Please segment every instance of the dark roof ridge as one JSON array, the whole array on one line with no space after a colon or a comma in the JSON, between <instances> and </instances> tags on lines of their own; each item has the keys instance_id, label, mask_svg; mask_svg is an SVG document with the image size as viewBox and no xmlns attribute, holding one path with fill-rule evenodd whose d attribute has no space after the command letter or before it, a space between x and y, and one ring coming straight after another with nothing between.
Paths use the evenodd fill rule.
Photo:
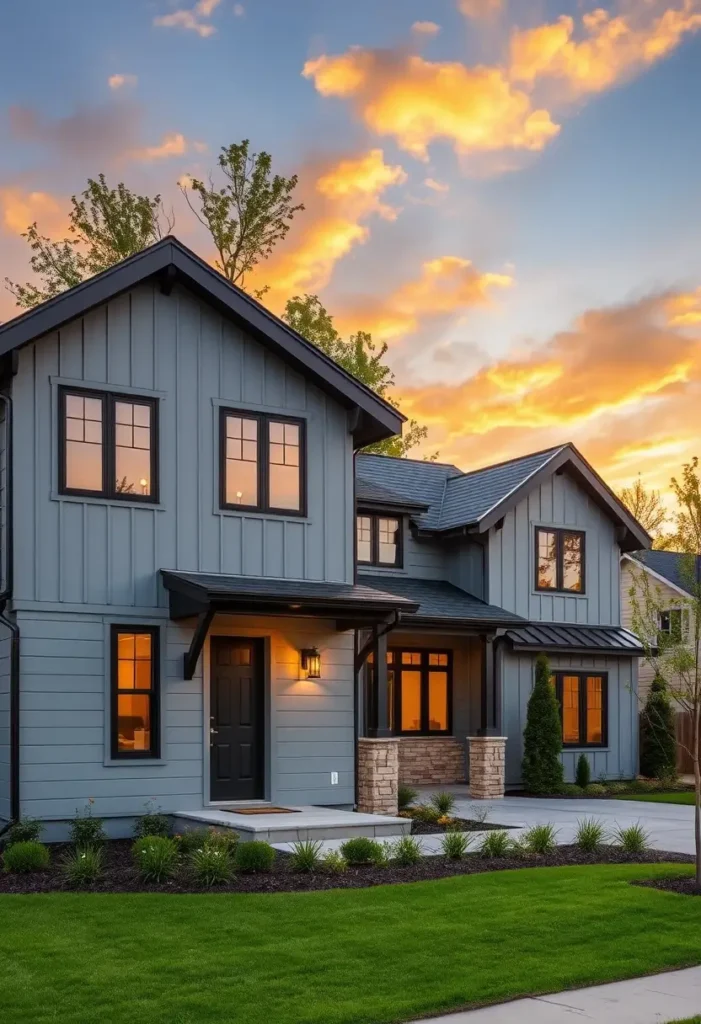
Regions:
<instances>
[{"instance_id":1,"label":"dark roof ridge","mask_svg":"<svg viewBox=\"0 0 701 1024\"><path fill-rule=\"evenodd\" d=\"M437 460L413 458L404 456L397 456L380 453L360 451L358 454L364 458L375 458L396 461L402 463L410 462L422 465L429 465L455 469L457 473L462 475L462 471L454 463L437 461Z\"/></svg>"},{"instance_id":2,"label":"dark roof ridge","mask_svg":"<svg viewBox=\"0 0 701 1024\"><path fill-rule=\"evenodd\" d=\"M509 465L530 458L532 458L552 452L556 453L568 447L573 447L573 442L568 441L564 443L533 452L528 452L522 455L496 463L486 465L476 469L465 471L460 471L459 477L449 478L453 481L460 479L479 473Z\"/></svg>"}]
</instances>

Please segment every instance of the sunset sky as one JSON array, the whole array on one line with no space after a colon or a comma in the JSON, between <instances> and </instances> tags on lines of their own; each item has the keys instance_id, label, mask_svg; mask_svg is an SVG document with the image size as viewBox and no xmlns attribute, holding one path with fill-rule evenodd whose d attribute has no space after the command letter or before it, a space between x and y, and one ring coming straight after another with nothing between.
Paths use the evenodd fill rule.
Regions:
<instances>
[{"instance_id":1,"label":"sunset sky","mask_svg":"<svg viewBox=\"0 0 701 1024\"><path fill-rule=\"evenodd\" d=\"M640 471L645 483L664 489L684 461L701 452L701 0L611 0L601 7L579 0L203 0L193 5L160 0L26 0L4 9L0 74L0 279L29 280L26 243L18 236L33 219L52 238L64 237L69 197L100 172L141 192L161 192L176 214L175 234L210 260L214 253L176 188L183 175L206 176L221 146L244 138L272 154L277 171L299 174L298 194L305 204L285 242L255 277L270 288L265 300L277 313L292 294L318 293L343 331L368 330L388 343L403 410L430 426L426 450L468 469L572 439L614 488L629 484ZM0 321L16 315L12 296L0 290Z\"/></svg>"}]
</instances>

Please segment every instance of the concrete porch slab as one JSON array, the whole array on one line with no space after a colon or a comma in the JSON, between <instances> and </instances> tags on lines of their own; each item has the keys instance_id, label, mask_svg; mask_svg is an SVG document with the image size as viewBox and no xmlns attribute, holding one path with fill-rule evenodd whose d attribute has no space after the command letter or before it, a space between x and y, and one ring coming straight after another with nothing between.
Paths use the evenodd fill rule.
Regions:
<instances>
[{"instance_id":1,"label":"concrete porch slab","mask_svg":"<svg viewBox=\"0 0 701 1024\"><path fill-rule=\"evenodd\" d=\"M398 836L409 832L412 824L408 819L340 810L315 806L302 806L290 805L290 813L245 815L237 812L235 808L205 808L201 810L177 812L172 815L176 832L201 827L231 828L239 834L242 841L262 840L277 844L283 844L309 840L340 840L362 835L370 838Z\"/></svg>"}]
</instances>

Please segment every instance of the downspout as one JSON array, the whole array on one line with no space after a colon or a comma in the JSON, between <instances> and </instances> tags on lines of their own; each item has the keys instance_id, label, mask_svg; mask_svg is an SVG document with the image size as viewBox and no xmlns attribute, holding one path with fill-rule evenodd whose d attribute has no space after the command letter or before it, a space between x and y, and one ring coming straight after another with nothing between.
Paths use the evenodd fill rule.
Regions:
<instances>
[{"instance_id":1,"label":"downspout","mask_svg":"<svg viewBox=\"0 0 701 1024\"><path fill-rule=\"evenodd\" d=\"M358 746L359 734L359 698L360 674L356 668L356 661L358 650L359 633L357 627L354 631L354 672L353 695L353 718L354 740L353 744L354 764L354 810L357 810L359 794L358 776L359 754ZM353 581L356 585L358 578L357 563L357 509L356 486L356 468L357 450L353 450L353 481L352 526L353 548Z\"/></svg>"},{"instance_id":2,"label":"downspout","mask_svg":"<svg viewBox=\"0 0 701 1024\"><path fill-rule=\"evenodd\" d=\"M4 405L5 413L6 502L5 547L5 576L4 587L0 593L0 622L7 626L11 634L10 665L10 820L0 833L4 833L20 816L20 628L7 614L7 606L12 597L14 560L13 527L13 434L12 401L8 394L0 393L0 403Z\"/></svg>"}]
</instances>

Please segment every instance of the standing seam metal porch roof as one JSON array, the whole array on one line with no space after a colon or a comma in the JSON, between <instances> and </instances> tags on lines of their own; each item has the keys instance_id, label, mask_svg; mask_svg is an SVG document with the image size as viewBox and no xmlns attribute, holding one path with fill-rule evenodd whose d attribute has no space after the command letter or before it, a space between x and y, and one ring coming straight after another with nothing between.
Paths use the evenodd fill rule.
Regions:
<instances>
[{"instance_id":1,"label":"standing seam metal porch roof","mask_svg":"<svg viewBox=\"0 0 701 1024\"><path fill-rule=\"evenodd\" d=\"M514 650L554 652L589 652L636 656L644 655L644 648L636 635L621 626L596 626L539 622L508 630L506 636Z\"/></svg>"}]
</instances>

